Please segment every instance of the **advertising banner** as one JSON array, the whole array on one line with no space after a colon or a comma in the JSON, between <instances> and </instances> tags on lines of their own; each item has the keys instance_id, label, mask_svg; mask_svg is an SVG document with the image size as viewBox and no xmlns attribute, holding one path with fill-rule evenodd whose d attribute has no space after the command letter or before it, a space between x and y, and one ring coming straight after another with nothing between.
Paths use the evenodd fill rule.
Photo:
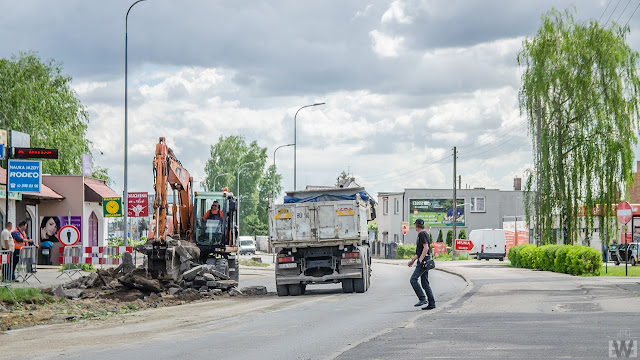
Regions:
<instances>
[{"instance_id":1,"label":"advertising banner","mask_svg":"<svg viewBox=\"0 0 640 360\"><path fill-rule=\"evenodd\" d=\"M424 219L426 227L447 227L452 226L454 220L453 199L411 199L409 202L409 208L410 223L413 224L416 219ZM465 217L463 203L464 205L464 199L457 199L458 207L455 218L456 222L456 226L465 226Z\"/></svg>"},{"instance_id":2,"label":"advertising banner","mask_svg":"<svg viewBox=\"0 0 640 360\"><path fill-rule=\"evenodd\" d=\"M516 221L518 222L511 221L503 222L503 228L505 235L506 241L507 251L515 245L521 245L529 243L529 232L528 227L525 221ZM514 229L517 225L517 243L515 243L515 236Z\"/></svg>"},{"instance_id":3,"label":"advertising banner","mask_svg":"<svg viewBox=\"0 0 640 360\"><path fill-rule=\"evenodd\" d=\"M145 217L149 216L148 193L144 192L129 192L128 195L128 217Z\"/></svg>"},{"instance_id":4,"label":"advertising banner","mask_svg":"<svg viewBox=\"0 0 640 360\"><path fill-rule=\"evenodd\" d=\"M45 241L58 242L58 233L61 228L68 225L72 225L78 229L80 234L82 234L82 216L71 216L69 220L69 216L41 216L39 225L39 233L38 233L40 244ZM83 240L80 238L79 243Z\"/></svg>"},{"instance_id":5,"label":"advertising banner","mask_svg":"<svg viewBox=\"0 0 640 360\"><path fill-rule=\"evenodd\" d=\"M112 198L103 198L103 217L122 217L122 197L114 197Z\"/></svg>"},{"instance_id":6,"label":"advertising banner","mask_svg":"<svg viewBox=\"0 0 640 360\"><path fill-rule=\"evenodd\" d=\"M42 186L42 167L40 161L20 160L9 160L9 169L8 173L9 189L10 192L34 193L39 193Z\"/></svg>"},{"instance_id":7,"label":"advertising banner","mask_svg":"<svg viewBox=\"0 0 640 360\"><path fill-rule=\"evenodd\" d=\"M433 244L434 256L437 257L442 253L447 254L446 244L441 242L434 242Z\"/></svg>"}]
</instances>

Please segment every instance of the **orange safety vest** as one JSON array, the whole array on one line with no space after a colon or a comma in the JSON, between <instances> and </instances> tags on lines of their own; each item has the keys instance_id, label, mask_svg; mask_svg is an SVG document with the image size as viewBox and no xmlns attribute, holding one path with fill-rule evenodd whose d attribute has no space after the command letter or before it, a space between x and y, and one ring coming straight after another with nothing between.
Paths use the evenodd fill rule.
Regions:
<instances>
[{"instance_id":1,"label":"orange safety vest","mask_svg":"<svg viewBox=\"0 0 640 360\"><path fill-rule=\"evenodd\" d=\"M221 220L223 219L223 214L221 210L216 210L216 212L211 211L213 210L208 210L204 217L202 217L206 220L207 219L212 219L213 221L213 217L216 213L217 214L219 215Z\"/></svg>"},{"instance_id":2,"label":"orange safety vest","mask_svg":"<svg viewBox=\"0 0 640 360\"><path fill-rule=\"evenodd\" d=\"M23 249L21 248L28 245L26 241L28 240L28 239L25 233L16 228L12 233L12 236L14 243L16 251L17 250ZM13 238L13 233L17 231L20 235L20 237L24 240L21 242L19 242L14 239L16 238Z\"/></svg>"}]
</instances>

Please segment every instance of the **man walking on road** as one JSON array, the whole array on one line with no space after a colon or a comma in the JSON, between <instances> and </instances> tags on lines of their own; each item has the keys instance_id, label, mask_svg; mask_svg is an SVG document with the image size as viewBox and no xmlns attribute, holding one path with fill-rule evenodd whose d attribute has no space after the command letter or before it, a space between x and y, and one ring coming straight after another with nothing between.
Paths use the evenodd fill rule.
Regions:
<instances>
[{"instance_id":1,"label":"man walking on road","mask_svg":"<svg viewBox=\"0 0 640 360\"><path fill-rule=\"evenodd\" d=\"M418 218L414 223L416 231L418 235L416 246L416 253L412 259L408 262L408 266L412 267L416 260L419 260L412 276L411 277L410 282L419 300L414 306L418 307L426 304L428 305L422 308L424 310L428 310L435 309L435 300L428 281L428 270L426 267L426 262L431 254L430 250L431 246L431 240L429 235L425 230L424 220ZM418 279L420 279L421 289Z\"/></svg>"}]
</instances>

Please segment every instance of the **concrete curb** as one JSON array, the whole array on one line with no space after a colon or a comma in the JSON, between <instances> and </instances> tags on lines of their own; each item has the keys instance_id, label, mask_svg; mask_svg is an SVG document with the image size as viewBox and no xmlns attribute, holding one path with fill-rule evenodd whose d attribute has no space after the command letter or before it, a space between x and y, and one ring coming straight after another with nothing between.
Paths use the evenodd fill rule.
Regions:
<instances>
[{"instance_id":1,"label":"concrete curb","mask_svg":"<svg viewBox=\"0 0 640 360\"><path fill-rule=\"evenodd\" d=\"M435 270L441 271L446 273L460 277L463 280L469 285L473 284L472 283L471 281L467 279L461 274L457 273L452 270L447 269L439 268L436 266Z\"/></svg>"}]
</instances>

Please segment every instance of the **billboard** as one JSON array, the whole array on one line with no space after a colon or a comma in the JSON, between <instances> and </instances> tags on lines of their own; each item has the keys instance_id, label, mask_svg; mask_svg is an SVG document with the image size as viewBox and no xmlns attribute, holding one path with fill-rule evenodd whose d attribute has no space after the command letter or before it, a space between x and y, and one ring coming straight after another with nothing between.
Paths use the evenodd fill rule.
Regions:
<instances>
[{"instance_id":1,"label":"billboard","mask_svg":"<svg viewBox=\"0 0 640 360\"><path fill-rule=\"evenodd\" d=\"M410 221L412 225L416 219L424 219L426 227L448 227L453 225L454 218L453 203L453 199L412 199L409 201ZM455 218L456 222L456 226L465 226L464 203L464 199L457 199L458 206Z\"/></svg>"},{"instance_id":2,"label":"billboard","mask_svg":"<svg viewBox=\"0 0 640 360\"><path fill-rule=\"evenodd\" d=\"M9 160L9 168L8 172L9 190L11 192L34 193L39 193L42 186L42 167L40 161L20 160Z\"/></svg>"},{"instance_id":3,"label":"billboard","mask_svg":"<svg viewBox=\"0 0 640 360\"><path fill-rule=\"evenodd\" d=\"M41 216L40 219L38 237L40 244L45 241L59 242L58 233L61 228L67 225L74 225L82 235L82 216ZM83 242L81 238L79 242Z\"/></svg>"},{"instance_id":4,"label":"billboard","mask_svg":"<svg viewBox=\"0 0 640 360\"><path fill-rule=\"evenodd\" d=\"M526 221L516 221L518 222L511 221L507 221L503 223L503 228L505 236L506 241L507 251L514 245L518 245L529 244L529 230ZM515 238L514 227L517 227L517 243Z\"/></svg>"},{"instance_id":5,"label":"billboard","mask_svg":"<svg viewBox=\"0 0 640 360\"><path fill-rule=\"evenodd\" d=\"M129 217L145 217L149 216L149 208L148 193L144 192L129 192L127 200L128 201L128 205L127 209Z\"/></svg>"}]
</instances>

